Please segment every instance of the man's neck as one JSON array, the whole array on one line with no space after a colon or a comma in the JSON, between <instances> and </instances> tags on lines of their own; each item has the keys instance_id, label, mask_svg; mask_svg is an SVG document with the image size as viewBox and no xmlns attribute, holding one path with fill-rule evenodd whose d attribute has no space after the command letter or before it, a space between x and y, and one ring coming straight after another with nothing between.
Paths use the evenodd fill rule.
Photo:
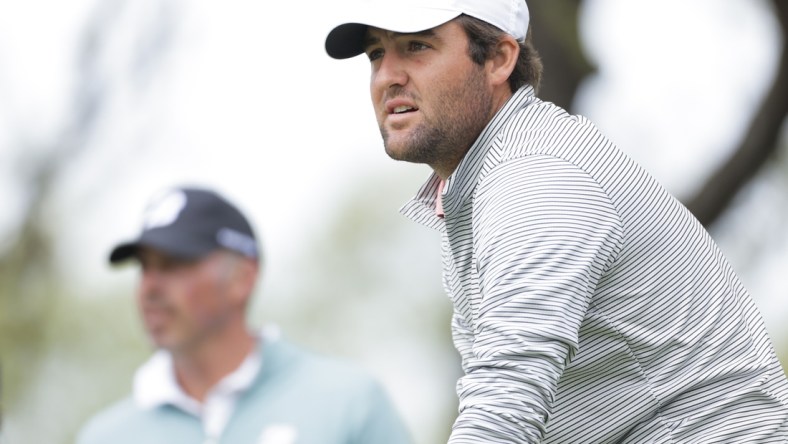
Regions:
<instances>
[{"instance_id":1,"label":"man's neck","mask_svg":"<svg viewBox=\"0 0 788 444\"><path fill-rule=\"evenodd\" d=\"M507 102L514 94L511 90L508 84L498 87L493 91L492 104L484 126L476 137L466 149L462 151L460 155L455 158L449 159L441 159L442 163L434 163L430 165L434 172L445 182L454 172L468 152L473 146L478 138L494 118L499 111L504 107Z\"/></svg>"},{"instance_id":2,"label":"man's neck","mask_svg":"<svg viewBox=\"0 0 788 444\"><path fill-rule=\"evenodd\" d=\"M179 384L187 395L202 403L208 392L222 379L237 369L256 346L256 338L244 328L237 331L224 333L221 337L212 338L189 350L181 352L173 351L172 356L175 375Z\"/></svg>"}]
</instances>

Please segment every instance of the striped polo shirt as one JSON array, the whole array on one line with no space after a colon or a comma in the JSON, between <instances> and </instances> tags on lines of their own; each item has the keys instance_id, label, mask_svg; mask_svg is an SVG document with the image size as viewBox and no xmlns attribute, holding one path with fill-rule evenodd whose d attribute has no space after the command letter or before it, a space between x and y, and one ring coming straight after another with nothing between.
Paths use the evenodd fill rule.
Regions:
<instances>
[{"instance_id":1,"label":"striped polo shirt","mask_svg":"<svg viewBox=\"0 0 788 444\"><path fill-rule=\"evenodd\" d=\"M607 140L591 122L535 97L531 86L519 89L486 127L437 196L440 179L434 174L402 211L407 217L442 232L443 285L453 305L452 334L465 373L456 384L460 408L449 443L788 443L788 384L754 303L712 239L695 218L650 175ZM436 204L440 196L445 217L436 216Z\"/></svg>"}]
</instances>

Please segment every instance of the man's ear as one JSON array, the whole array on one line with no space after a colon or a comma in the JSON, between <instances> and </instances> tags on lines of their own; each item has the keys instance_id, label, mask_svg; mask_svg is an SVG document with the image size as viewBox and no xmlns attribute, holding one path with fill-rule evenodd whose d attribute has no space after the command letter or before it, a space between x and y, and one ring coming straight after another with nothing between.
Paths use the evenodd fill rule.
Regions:
<instances>
[{"instance_id":1,"label":"man's ear","mask_svg":"<svg viewBox=\"0 0 788 444\"><path fill-rule=\"evenodd\" d=\"M245 305L253 292L257 281L259 269L259 263L255 260L247 258L240 258L235 268L233 282L230 284L234 286L234 293L235 297L239 298L239 302Z\"/></svg>"},{"instance_id":2,"label":"man's ear","mask_svg":"<svg viewBox=\"0 0 788 444\"><path fill-rule=\"evenodd\" d=\"M519 55L520 47L517 41L511 36L507 34L502 37L497 44L495 54L491 59L487 60L486 65L488 72L490 81L494 87L500 86L508 82L508 80L516 65Z\"/></svg>"}]
</instances>

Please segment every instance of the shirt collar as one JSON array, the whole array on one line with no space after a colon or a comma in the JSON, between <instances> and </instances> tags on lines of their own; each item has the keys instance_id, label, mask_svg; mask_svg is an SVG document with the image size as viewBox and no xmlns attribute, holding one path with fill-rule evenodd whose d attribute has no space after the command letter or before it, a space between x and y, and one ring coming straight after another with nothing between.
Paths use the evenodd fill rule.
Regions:
<instances>
[{"instance_id":1,"label":"shirt collar","mask_svg":"<svg viewBox=\"0 0 788 444\"><path fill-rule=\"evenodd\" d=\"M202 407L199 402L191 397L181 388L176 379L171 354L164 350L159 350L135 372L133 384L133 397L138 406L143 409L151 409L165 405L172 405L197 417L201 414ZM259 345L253 349L236 370L226 376L211 389L212 393L232 395L247 390L252 384L262 368L262 352L261 348L263 340L258 340ZM264 332L265 341L276 340L276 337L270 338Z\"/></svg>"},{"instance_id":2,"label":"shirt collar","mask_svg":"<svg viewBox=\"0 0 788 444\"><path fill-rule=\"evenodd\" d=\"M438 192L442 192L440 200L444 214L452 215L472 193L476 185L478 177L484 165L484 160L491 148L496 137L515 113L532 102L535 97L533 86L525 85L516 91L490 121L463 158L454 172L446 181L442 191L440 191L441 180L434 172L417 192L416 196L403 206L400 212L412 220L423 225L439 230L444 228L442 219L436 215Z\"/></svg>"},{"instance_id":3,"label":"shirt collar","mask_svg":"<svg viewBox=\"0 0 788 444\"><path fill-rule=\"evenodd\" d=\"M196 400L188 396L179 386L175 377L171 355L163 350L159 350L144 364L138 369L134 376L133 391L134 398L139 407L143 409L149 409L168 404L174 405L196 416L200 415L200 405Z\"/></svg>"}]
</instances>

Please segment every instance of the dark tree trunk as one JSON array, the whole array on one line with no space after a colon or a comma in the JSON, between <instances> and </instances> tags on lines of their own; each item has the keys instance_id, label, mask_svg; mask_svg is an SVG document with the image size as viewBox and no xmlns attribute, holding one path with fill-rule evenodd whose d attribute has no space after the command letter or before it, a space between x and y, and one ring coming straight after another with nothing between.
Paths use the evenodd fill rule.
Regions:
<instances>
[{"instance_id":1,"label":"dark tree trunk","mask_svg":"<svg viewBox=\"0 0 788 444\"><path fill-rule=\"evenodd\" d=\"M581 0L532 0L528 2L530 11L534 43L541 56L544 66L544 72L539 97L546 101L552 102L568 110L572 110L573 99L580 84L586 77L596 71L583 52L578 29Z\"/></svg>"}]
</instances>

